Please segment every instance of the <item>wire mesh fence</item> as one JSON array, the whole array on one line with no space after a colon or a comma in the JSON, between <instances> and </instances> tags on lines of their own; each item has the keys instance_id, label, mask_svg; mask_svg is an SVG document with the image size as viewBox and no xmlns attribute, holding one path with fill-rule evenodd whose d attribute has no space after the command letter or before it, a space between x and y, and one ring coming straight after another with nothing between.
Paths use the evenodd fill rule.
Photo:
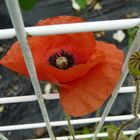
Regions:
<instances>
[{"instance_id":1,"label":"wire mesh fence","mask_svg":"<svg viewBox=\"0 0 140 140\"><path fill-rule=\"evenodd\" d=\"M45 104L44 105L44 100L52 100L59 99L59 93L43 95L42 94L41 90L37 76L30 48L27 41L27 34L34 36L41 36L45 35L75 33L81 32L96 31L106 31L111 30L126 29L138 26L140 22L140 18L132 19L115 20L107 21L88 22L58 25L53 25L38 27L24 27L23 20L17 0L5 0L7 5L8 10L11 18L14 29L0 29L0 40L12 38L16 36L21 45L21 48L26 64L34 89L36 95L23 96L17 97L6 97L0 98L0 104L18 103L23 102L27 102L38 101L44 120L44 122L40 123L34 123L18 125L0 126L0 131L18 130L25 129L30 129L43 127L47 128L49 134L49 138L43 138L39 140L56 140L52 131L52 127L58 126L62 126L67 125L67 121L62 121L50 122ZM126 93L135 92L136 90L134 86L128 87L121 87L126 76L128 72L127 64L130 56L133 52L138 50L140 46L139 40L140 36L140 31L138 31L131 48L129 51L123 66L122 73L120 80L116 86L111 97L108 102L103 114L101 118L92 118L72 120L71 122L73 125L100 122L94 134L77 135L76 137L77 139L92 138L94 140L98 137L107 137L107 133L99 133L100 130L105 122L112 121L128 120L134 117L132 115L110 116L108 114L119 92L120 93ZM127 135L134 134L137 130L130 130L123 132ZM56 139L64 140L68 139L68 136L62 136L64 137L59 137ZM3 140L7 140L1 133L0 138Z\"/></svg>"}]
</instances>

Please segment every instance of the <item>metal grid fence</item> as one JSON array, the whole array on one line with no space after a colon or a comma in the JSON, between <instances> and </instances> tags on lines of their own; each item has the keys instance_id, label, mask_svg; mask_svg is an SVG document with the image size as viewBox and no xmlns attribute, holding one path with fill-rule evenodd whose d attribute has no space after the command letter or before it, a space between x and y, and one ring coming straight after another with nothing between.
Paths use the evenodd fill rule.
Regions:
<instances>
[{"instance_id":1,"label":"metal grid fence","mask_svg":"<svg viewBox=\"0 0 140 140\"><path fill-rule=\"evenodd\" d=\"M36 140L53 140L55 139L52 131L52 127L58 126L62 126L67 125L67 121L60 121L50 122L49 119L47 110L43 100L54 100L59 98L59 93L53 94L42 95L35 68L32 56L27 40L27 33L33 36L38 36L54 34L71 33L83 32L94 31L104 31L111 30L126 29L138 26L140 22L140 18L132 19L115 20L107 21L88 22L80 23L69 24L57 25L53 25L37 27L30 27L24 28L23 20L17 0L5 0L12 22L14 29L0 29L0 40L12 38L17 36L19 43L20 41L22 51L27 67L30 76L34 89L36 95L23 96L17 97L6 97L0 98L0 104L16 103L23 102L27 102L38 101L44 120L44 122L40 123L25 124L15 125L4 126L0 126L0 132L4 131L8 131L26 129L30 129L43 127L47 128L49 134L49 138L35 139ZM131 54L140 48L139 38L140 40L140 31L139 29L126 58L123 66L121 78L113 92L111 97L108 102L103 114L102 117L96 118L91 118L71 120L72 125L100 122L94 134L76 135L76 139L93 138L91 139L96 140L96 137L107 137L107 133L99 133L100 130L105 122L125 120L128 120L134 117L133 115L107 116L119 92L120 93L126 93L135 92L136 90L134 86L128 87L121 87L126 76L128 72L127 63ZM134 135L139 132L139 128L138 130L134 130L124 131L124 134L129 135L133 134ZM57 140L67 140L69 136L64 136L62 137L57 137ZM0 138L3 140L8 140L7 138L0 133Z\"/></svg>"}]
</instances>

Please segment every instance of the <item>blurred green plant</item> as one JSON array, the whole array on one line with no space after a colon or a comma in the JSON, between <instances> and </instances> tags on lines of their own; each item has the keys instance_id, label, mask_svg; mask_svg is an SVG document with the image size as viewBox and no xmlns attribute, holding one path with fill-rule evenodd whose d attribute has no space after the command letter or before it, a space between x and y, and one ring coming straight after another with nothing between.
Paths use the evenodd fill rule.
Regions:
<instances>
[{"instance_id":1,"label":"blurred green plant","mask_svg":"<svg viewBox=\"0 0 140 140\"><path fill-rule=\"evenodd\" d=\"M38 0L19 0L20 7L24 10L30 10L37 4Z\"/></svg>"},{"instance_id":2,"label":"blurred green plant","mask_svg":"<svg viewBox=\"0 0 140 140\"><path fill-rule=\"evenodd\" d=\"M86 0L75 0L75 2L79 5L81 9L85 9L86 5Z\"/></svg>"},{"instance_id":3,"label":"blurred green plant","mask_svg":"<svg viewBox=\"0 0 140 140\"><path fill-rule=\"evenodd\" d=\"M107 125L103 128L106 128L108 133L108 138L102 140L114 140L115 137L119 129L119 128L114 125ZM128 137L121 132L119 139L120 140L129 140L129 137Z\"/></svg>"},{"instance_id":4,"label":"blurred green plant","mask_svg":"<svg viewBox=\"0 0 140 140\"><path fill-rule=\"evenodd\" d=\"M77 135L84 134L90 134L94 131L90 130L93 128L89 127L83 127L82 129L78 129L75 131ZM85 138L82 140L91 140L91 138Z\"/></svg>"},{"instance_id":5,"label":"blurred green plant","mask_svg":"<svg viewBox=\"0 0 140 140\"><path fill-rule=\"evenodd\" d=\"M91 130L86 127L84 127L83 132L83 134L87 134L91 133ZM83 140L91 140L91 138L86 138Z\"/></svg>"},{"instance_id":6,"label":"blurred green plant","mask_svg":"<svg viewBox=\"0 0 140 140\"><path fill-rule=\"evenodd\" d=\"M127 29L126 34L127 32L128 38L128 48L130 48L136 34L138 29L138 27L134 27L134 28Z\"/></svg>"},{"instance_id":7,"label":"blurred green plant","mask_svg":"<svg viewBox=\"0 0 140 140\"><path fill-rule=\"evenodd\" d=\"M105 137L97 138L97 140L114 140L117 133L119 129L119 128L114 125L115 124L111 124L109 125L105 125L100 131L100 133L106 133L107 132L108 133L108 137ZM77 134L82 134L80 133L85 134L92 134L93 132L93 128L89 127L85 127L81 130L77 130L76 133ZM121 132L120 137L120 139L118 140L129 140L129 137L125 135ZM92 138L85 138L82 140L92 140Z\"/></svg>"},{"instance_id":8,"label":"blurred green plant","mask_svg":"<svg viewBox=\"0 0 140 140\"><path fill-rule=\"evenodd\" d=\"M98 9L98 11L101 7L100 3L98 1L98 3L96 2L99 0L71 0L72 2L72 7L77 11L85 11L85 13L88 9L92 8L91 9L94 7L94 5L96 10ZM95 5L96 3L98 4L96 5L96 7Z\"/></svg>"}]
</instances>

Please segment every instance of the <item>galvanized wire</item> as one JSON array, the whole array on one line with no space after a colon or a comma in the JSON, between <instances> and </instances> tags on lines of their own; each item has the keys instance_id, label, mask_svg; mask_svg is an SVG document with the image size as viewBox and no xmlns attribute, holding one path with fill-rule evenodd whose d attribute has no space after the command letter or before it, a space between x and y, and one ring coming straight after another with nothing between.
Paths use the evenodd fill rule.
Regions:
<instances>
[{"instance_id":1,"label":"galvanized wire","mask_svg":"<svg viewBox=\"0 0 140 140\"><path fill-rule=\"evenodd\" d=\"M92 22L74 23L66 24L54 25L50 25L44 26L26 27L25 30L29 35L34 36L41 36L45 35L60 34L76 33L80 32L99 31L103 31L116 30L132 28L139 24L140 22L140 18L136 18L132 19L124 19L116 20L98 21ZM3 39L5 39L12 38L16 36L15 30L13 29L1 29L0 32L0 40Z\"/></svg>"},{"instance_id":2,"label":"galvanized wire","mask_svg":"<svg viewBox=\"0 0 140 140\"><path fill-rule=\"evenodd\" d=\"M0 140L8 140L8 138L6 138L1 132L0 134Z\"/></svg>"},{"instance_id":3,"label":"galvanized wire","mask_svg":"<svg viewBox=\"0 0 140 140\"><path fill-rule=\"evenodd\" d=\"M133 27L139 24L140 22L140 18L134 19L118 20L106 21L90 22L80 23L60 25L55 25L40 27L31 27L25 28L23 22L23 21L20 10L18 5L17 0L5 0L10 14L13 25L15 27L15 31L14 29L1 29L0 32L0 39L6 39L14 37L17 34L18 39L21 45L21 49L22 49L25 60L30 77L34 87L41 110L46 125L50 136L52 140L54 140L54 136L51 128L49 119L48 115L41 92L41 91L36 73L30 49L27 41L27 37L26 32L31 35L45 35L54 34L73 33L80 32L95 31L99 31L103 30L105 31L110 30L121 29L125 29ZM126 59L124 64L123 69L122 75L120 80L113 92L112 96L110 99L104 112L101 120L95 132L95 135L91 134L90 136L95 137L92 139L96 139L96 137L100 130L104 122L106 117L110 111L111 107L115 100L118 94L118 92L128 72L127 66L127 62L131 54L138 49L140 45L139 41L140 35L140 31L138 31L134 41ZM59 97L58 93L54 98L59 98ZM36 100L36 98L33 99Z\"/></svg>"},{"instance_id":4,"label":"galvanized wire","mask_svg":"<svg viewBox=\"0 0 140 140\"><path fill-rule=\"evenodd\" d=\"M52 140L55 140L55 138L52 130L50 124L49 118L44 101L38 79L36 72L36 70L34 64L33 58L31 52L27 39L27 35L24 28L23 18L22 17L19 5L17 0L5 0L6 2L7 7L12 21L12 23L15 29L17 37L21 47L22 53L24 57L27 68L31 79L31 81L33 85L34 90L37 97L38 101L43 117L46 124L47 129L50 137Z\"/></svg>"},{"instance_id":5,"label":"galvanized wire","mask_svg":"<svg viewBox=\"0 0 140 140\"><path fill-rule=\"evenodd\" d=\"M140 48L140 40L139 42L140 38L140 28L139 28L134 40L129 51L124 63L122 70L121 78L120 79L112 94L111 98L110 98L104 111L102 117L101 121L99 123L98 127L96 129L95 134L93 138L93 140L96 140L97 135L102 127L104 123L105 119L109 112L118 94L119 90L123 83L128 72L128 62L131 55Z\"/></svg>"}]
</instances>

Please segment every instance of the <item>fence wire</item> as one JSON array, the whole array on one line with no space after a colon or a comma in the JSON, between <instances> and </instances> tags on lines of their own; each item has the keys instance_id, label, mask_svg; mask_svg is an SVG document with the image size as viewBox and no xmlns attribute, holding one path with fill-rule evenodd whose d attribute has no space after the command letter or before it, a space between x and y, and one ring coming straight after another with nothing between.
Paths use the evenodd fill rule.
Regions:
<instances>
[{"instance_id":1,"label":"fence wire","mask_svg":"<svg viewBox=\"0 0 140 140\"><path fill-rule=\"evenodd\" d=\"M37 27L24 27L23 20L20 10L19 5L17 0L5 0L11 19L14 29L0 29L0 40L12 38L16 36L17 36L19 43L20 41L22 51L28 70L36 95L25 96L19 97L8 97L0 98L0 104L13 103L33 101L38 101L44 120L44 122L40 123L30 124L26 124L10 126L2 126L0 127L0 131L18 130L23 129L29 129L33 128L46 127L48 131L50 138L45 138L45 139L46 140L55 140L55 138L51 127L54 126L60 126L67 125L67 122L65 121L50 122L49 119L46 107L44 103L44 99L57 99L59 98L59 94L50 95L50 94L46 95L42 95L41 89L39 83L36 72L31 52L27 40L27 33L33 36L56 34L73 33L93 31L106 31L111 30L126 29L134 27L139 25L140 21L140 18L131 19L115 20L105 21L89 22L69 24L57 25L53 25ZM127 63L131 54L135 51L137 51L140 47L140 41L139 43L140 35L140 30L139 30L134 40L131 48L129 51L123 67L122 74L121 78L113 92L112 96L108 102L108 103L101 118L92 118L73 120L70 122L74 125L78 124L91 123L99 122L99 124L95 132L95 134L91 134L81 135L76 136L77 139L92 138L96 140L96 137L107 137L107 133L99 133L99 132L103 125L105 121L114 121L131 119L134 116L130 115L116 116L111 117L107 116L119 92L125 93L128 92L135 92L135 87L124 87L120 88L128 72ZM132 134L136 135L140 131L139 129L137 130L124 131L124 133L128 135ZM56 139L61 140L67 140L69 136L65 136L63 137L59 137ZM3 140L8 140L7 138L0 133L0 138ZM37 140L44 140L44 139L36 139Z\"/></svg>"}]
</instances>

